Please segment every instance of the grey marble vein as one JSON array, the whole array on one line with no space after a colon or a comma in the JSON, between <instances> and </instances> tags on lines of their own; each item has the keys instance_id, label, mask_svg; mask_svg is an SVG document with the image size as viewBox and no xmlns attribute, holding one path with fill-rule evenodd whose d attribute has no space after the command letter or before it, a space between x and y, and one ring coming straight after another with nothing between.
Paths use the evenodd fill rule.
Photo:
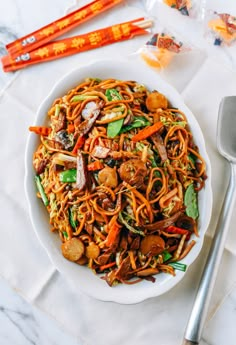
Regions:
<instances>
[{"instance_id":1,"label":"grey marble vein","mask_svg":"<svg viewBox=\"0 0 236 345\"><path fill-rule=\"evenodd\" d=\"M27 333L25 328L22 324L22 320L23 322L27 319L35 323L35 319L32 314L19 311L12 310L3 306L0 306L0 313L3 313L6 318L13 324L25 339L28 343L33 345L37 345L37 342L30 337ZM35 330L34 327L31 327L30 330L33 334L36 339L38 338L38 334Z\"/></svg>"},{"instance_id":2,"label":"grey marble vein","mask_svg":"<svg viewBox=\"0 0 236 345\"><path fill-rule=\"evenodd\" d=\"M4 26L0 26L0 56L2 56L7 54L7 49L6 51L5 45L17 39L17 36L15 32L10 27Z\"/></svg>"}]
</instances>

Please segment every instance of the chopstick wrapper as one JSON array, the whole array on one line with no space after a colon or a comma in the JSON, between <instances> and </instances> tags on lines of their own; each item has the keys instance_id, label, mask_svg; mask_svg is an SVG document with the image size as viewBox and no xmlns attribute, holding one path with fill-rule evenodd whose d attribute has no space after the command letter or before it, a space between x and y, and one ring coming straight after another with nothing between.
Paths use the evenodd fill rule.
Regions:
<instances>
[{"instance_id":1,"label":"chopstick wrapper","mask_svg":"<svg viewBox=\"0 0 236 345\"><path fill-rule=\"evenodd\" d=\"M145 35L131 40L89 51L63 59L59 59L49 64L37 64L34 68L24 69L15 74L15 78L0 95L1 126L0 144L2 148L0 152L1 161L0 178L2 182L0 186L0 224L2 235L0 243L0 274L29 301L57 320L67 331L76 336L78 345L141 345L160 344L167 345L180 344L189 314L200 275L209 246L210 238L206 238L205 244L197 260L192 264L183 280L173 289L163 295L135 305L119 305L114 303L98 301L81 294L78 287L73 286L54 268L40 244L29 220L27 203L24 193L24 158L28 127L34 123L35 115L39 106L58 79L72 69L92 60L101 59L105 57L114 59L114 68L119 69L116 58L130 54L148 40ZM221 207L223 194L225 193L227 181L227 170L224 161L217 153L215 145L216 123L220 99L224 96L236 93L236 75L222 66L211 60L205 60L184 86L181 82L182 95L186 103L193 112L199 122L205 136L207 147L212 164L213 176L212 182L214 195L213 219L208 233L213 233L217 215ZM236 281L236 236L233 225L236 221L235 212L219 276L214 292L207 328L214 322L214 314ZM116 7L115 16L124 20L148 15L134 7L124 7L120 5ZM90 32L99 27L113 25L115 14L106 12L103 18L96 17L96 23L88 22L85 31ZM44 6L48 6L54 16L55 8L46 0L41 0ZM210 341L209 343L220 345L225 342ZM22 23L28 19L29 14L25 13ZM38 343L41 339L35 337L33 342ZM155 71L152 76L155 80ZM178 80L173 80L178 85ZM218 332L222 332L221 326Z\"/></svg>"},{"instance_id":2,"label":"chopstick wrapper","mask_svg":"<svg viewBox=\"0 0 236 345\"><path fill-rule=\"evenodd\" d=\"M31 52L20 55L16 58L14 58L9 55L4 56L2 59L3 68L5 72L13 71L30 65L48 61L58 59L66 56L75 54L107 45L132 38L135 36L149 33L145 28L151 25L151 21L144 21L142 17L133 21L121 23L85 34L68 38L50 43Z\"/></svg>"},{"instance_id":3,"label":"chopstick wrapper","mask_svg":"<svg viewBox=\"0 0 236 345\"><path fill-rule=\"evenodd\" d=\"M92 2L53 22L11 43L6 46L9 54L12 58L16 58L20 55L25 54L39 47L44 45L49 42L71 30L86 21L92 18L110 8L121 2L123 0L96 0Z\"/></svg>"}]
</instances>

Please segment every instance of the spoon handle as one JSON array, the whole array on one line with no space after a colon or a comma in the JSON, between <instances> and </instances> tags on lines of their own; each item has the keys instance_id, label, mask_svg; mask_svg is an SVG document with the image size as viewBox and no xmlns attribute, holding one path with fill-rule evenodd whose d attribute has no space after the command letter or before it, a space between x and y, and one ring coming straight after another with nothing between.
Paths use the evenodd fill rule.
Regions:
<instances>
[{"instance_id":1,"label":"spoon handle","mask_svg":"<svg viewBox=\"0 0 236 345\"><path fill-rule=\"evenodd\" d=\"M216 278L218 269L223 251L226 237L236 197L236 165L231 162L231 172L230 179L225 198L218 221L215 233L202 275L193 307L185 333L185 338L182 345L195 345L199 344L200 338L207 314L209 304Z\"/></svg>"}]
</instances>

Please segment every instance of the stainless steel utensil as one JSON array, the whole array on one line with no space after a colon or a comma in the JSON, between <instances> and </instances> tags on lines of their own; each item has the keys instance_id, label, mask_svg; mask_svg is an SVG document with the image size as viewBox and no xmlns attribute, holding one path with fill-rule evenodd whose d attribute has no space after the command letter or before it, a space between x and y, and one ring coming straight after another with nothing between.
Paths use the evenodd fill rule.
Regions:
<instances>
[{"instance_id":1,"label":"stainless steel utensil","mask_svg":"<svg viewBox=\"0 0 236 345\"><path fill-rule=\"evenodd\" d=\"M218 269L223 251L226 237L236 197L236 96L224 97L220 105L218 118L217 131L217 145L219 153L226 158L229 162L231 174L224 202L221 211L214 236L203 273L200 282L194 304L192 310L185 333L183 345L195 345L199 344L208 309L209 304L217 274Z\"/></svg>"}]
</instances>

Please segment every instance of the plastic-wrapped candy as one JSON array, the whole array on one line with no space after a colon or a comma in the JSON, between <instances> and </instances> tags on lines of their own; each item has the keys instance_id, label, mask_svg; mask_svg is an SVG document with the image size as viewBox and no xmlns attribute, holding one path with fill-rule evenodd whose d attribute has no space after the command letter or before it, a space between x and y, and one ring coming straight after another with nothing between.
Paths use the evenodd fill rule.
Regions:
<instances>
[{"instance_id":1,"label":"plastic-wrapped candy","mask_svg":"<svg viewBox=\"0 0 236 345\"><path fill-rule=\"evenodd\" d=\"M227 45L230 46L235 40L236 42L236 17L230 14L226 13L219 13L211 11L208 11L206 15L206 24L207 22L206 31L206 36L210 38L213 42L213 44L219 46L223 45Z\"/></svg>"},{"instance_id":2,"label":"plastic-wrapped candy","mask_svg":"<svg viewBox=\"0 0 236 345\"><path fill-rule=\"evenodd\" d=\"M159 0L159 2L164 4L178 11L183 15L193 17L198 17L201 12L204 0Z\"/></svg>"},{"instance_id":3,"label":"plastic-wrapped candy","mask_svg":"<svg viewBox=\"0 0 236 345\"><path fill-rule=\"evenodd\" d=\"M168 33L163 31L159 33L154 34L150 40L144 46L141 51L141 56L145 61L149 65L157 69L163 69L167 67L172 61L174 57L178 54L191 50L191 48L185 45L179 40L175 37Z\"/></svg>"}]
</instances>

